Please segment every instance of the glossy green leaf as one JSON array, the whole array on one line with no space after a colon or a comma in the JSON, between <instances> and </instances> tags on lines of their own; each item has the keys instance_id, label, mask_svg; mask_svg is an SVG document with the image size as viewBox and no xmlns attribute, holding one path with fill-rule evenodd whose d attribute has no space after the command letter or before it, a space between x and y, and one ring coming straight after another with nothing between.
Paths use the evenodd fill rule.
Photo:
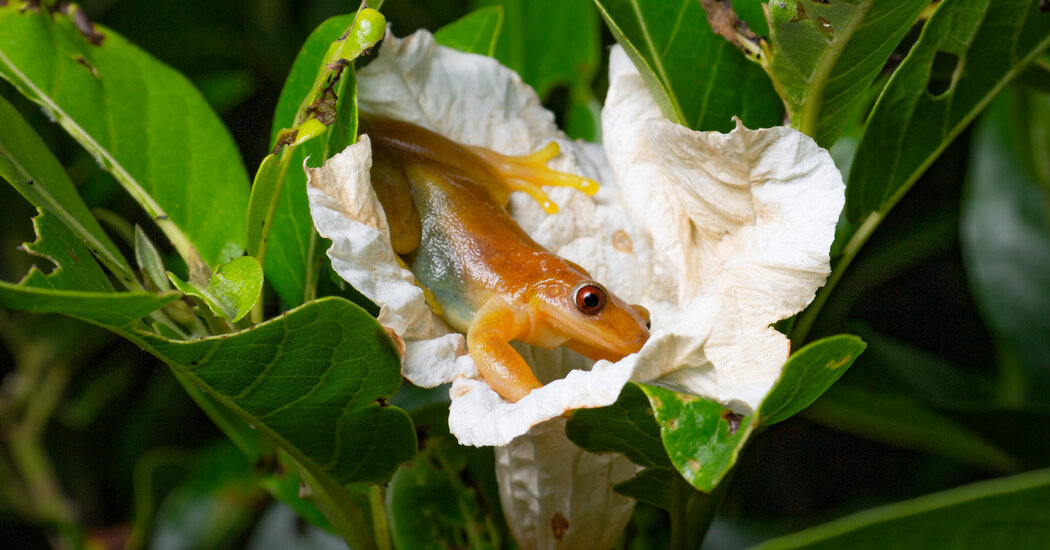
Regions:
<instances>
[{"instance_id":1,"label":"glossy green leaf","mask_svg":"<svg viewBox=\"0 0 1050 550\"><path fill-rule=\"evenodd\" d=\"M999 471L1011 471L1018 466L1016 459L982 437L960 425L956 421L922 405L913 398L898 392L872 391L866 388L840 384L816 401L805 413L806 417L822 424L896 447L920 451Z\"/></svg>"},{"instance_id":2,"label":"glossy green leaf","mask_svg":"<svg viewBox=\"0 0 1050 550\"><path fill-rule=\"evenodd\" d=\"M815 549L954 548L964 549L1003 548L1041 548L1050 537L1050 487L1050 471L1042 470L1014 476L978 483L863 512L759 545L756 550Z\"/></svg>"},{"instance_id":3,"label":"glossy green leaf","mask_svg":"<svg viewBox=\"0 0 1050 550\"><path fill-rule=\"evenodd\" d=\"M657 423L648 398L639 385L630 382L624 387L615 403L609 406L593 409L581 409L574 411L566 425L566 434L572 442L583 449L593 453L619 452L640 466L669 468L671 464L660 437L660 425Z\"/></svg>"},{"instance_id":4,"label":"glossy green leaf","mask_svg":"<svg viewBox=\"0 0 1050 550\"><path fill-rule=\"evenodd\" d=\"M393 394L401 382L399 354L381 326L364 311L343 299L327 298L310 303L281 316L238 333L185 342L172 341L141 332L136 336L152 352L280 445L315 477L325 477L338 484L387 481L399 464L415 453L415 436L407 415L399 409L386 406L383 400Z\"/></svg>"},{"instance_id":5,"label":"glossy green leaf","mask_svg":"<svg viewBox=\"0 0 1050 550\"><path fill-rule=\"evenodd\" d=\"M1050 390L1050 369L1047 362L1050 352L1050 268L1050 168L1046 137L1050 135L1050 104L1043 95L1006 94L989 109L975 136L963 203L961 240L964 262L976 301L996 339L1006 371L1017 371L1016 379L1003 388L1003 397L1011 402L1029 401L1045 403L1045 391Z\"/></svg>"},{"instance_id":6,"label":"glossy green leaf","mask_svg":"<svg viewBox=\"0 0 1050 550\"><path fill-rule=\"evenodd\" d=\"M854 161L847 190L847 216L855 224L872 211L883 211L897 202L941 152L1005 85L1021 72L1027 63L1050 45L1050 18L1039 11L1039 0L957 0L940 4L925 26L919 39L892 77L874 109ZM946 66L948 70L935 70L935 66ZM946 81L939 78L942 73L950 76Z\"/></svg>"},{"instance_id":7,"label":"glossy green leaf","mask_svg":"<svg viewBox=\"0 0 1050 550\"><path fill-rule=\"evenodd\" d=\"M220 316L232 322L238 321L248 313L258 300L262 289L263 277L262 267L252 256L242 256L219 266L214 272L206 285L193 282L184 282L169 271L168 276L179 291L200 298L216 316Z\"/></svg>"},{"instance_id":8,"label":"glossy green leaf","mask_svg":"<svg viewBox=\"0 0 1050 550\"><path fill-rule=\"evenodd\" d=\"M0 281L0 305L11 309L35 312L52 312L61 313L111 328L127 328L133 326L139 319L160 308L178 297L177 293L155 294L144 292L114 292L112 286L81 240L62 222L45 210L33 220L39 238L35 243L23 245L27 251L55 264L55 268L47 273L35 266L18 285Z\"/></svg>"},{"instance_id":9,"label":"glossy green leaf","mask_svg":"<svg viewBox=\"0 0 1050 550\"><path fill-rule=\"evenodd\" d=\"M503 22L503 7L498 5L479 9L441 28L434 33L435 39L439 44L465 52L491 56L493 55Z\"/></svg>"},{"instance_id":10,"label":"glossy green leaf","mask_svg":"<svg viewBox=\"0 0 1050 550\"><path fill-rule=\"evenodd\" d=\"M191 266L191 272L205 272L196 255L212 266L237 255L244 245L244 219L248 196L247 176L230 134L194 87L183 76L132 45L115 32L100 27L96 30L104 36L101 45L92 45L67 16L10 4L0 8L0 74L30 99L38 103L107 168L160 227Z\"/></svg>"},{"instance_id":11,"label":"glossy green leaf","mask_svg":"<svg viewBox=\"0 0 1050 550\"><path fill-rule=\"evenodd\" d=\"M787 419L808 406L837 381L866 347L865 343L858 337L849 335L836 335L810 344L793 354L785 365L779 378L758 408L757 415L765 425L774 424Z\"/></svg>"},{"instance_id":12,"label":"glossy green leaf","mask_svg":"<svg viewBox=\"0 0 1050 550\"><path fill-rule=\"evenodd\" d=\"M137 285L132 271L125 258L105 233L76 190L63 168L36 133L7 101L0 97L0 177L6 180L32 204L56 217L80 238L97 256L99 260L126 284L133 287Z\"/></svg>"},{"instance_id":13,"label":"glossy green leaf","mask_svg":"<svg viewBox=\"0 0 1050 550\"><path fill-rule=\"evenodd\" d=\"M740 451L756 426L754 416L740 417L716 402L652 386L642 385L642 389L648 397L660 427L665 449L676 470L699 491L711 492L735 464Z\"/></svg>"},{"instance_id":14,"label":"glossy green leaf","mask_svg":"<svg viewBox=\"0 0 1050 550\"><path fill-rule=\"evenodd\" d=\"M317 239L310 214L306 191L306 177L301 167L308 156L313 167L324 163L324 140L312 140L294 148L285 168L284 182L273 214L264 266L267 279L286 307L294 307L304 302L309 278L308 274L318 253ZM320 63L332 42L340 36L353 21L354 14L329 18L313 31L301 48L283 87L274 116L271 139L275 141L278 131L294 126L300 103L312 86ZM274 166L266 169L274 172L264 177L271 178L281 177L274 161ZM261 218L248 224L262 224ZM256 179L263 177L263 167ZM277 188L274 180L270 188Z\"/></svg>"},{"instance_id":15,"label":"glossy green leaf","mask_svg":"<svg viewBox=\"0 0 1050 550\"><path fill-rule=\"evenodd\" d=\"M599 116L600 105L592 90L592 83L602 63L602 59L599 17L592 0L474 0L472 6L502 6L504 18L493 54L496 59L516 72L537 91L542 100L548 101L556 89L565 91L564 128L569 137L594 141L599 139L601 127Z\"/></svg>"},{"instance_id":16,"label":"glossy green leaf","mask_svg":"<svg viewBox=\"0 0 1050 550\"><path fill-rule=\"evenodd\" d=\"M597 0L598 6L616 39L624 48L641 73L658 104L669 119L694 129L729 132L734 127L732 117L737 116L750 128L769 127L780 124L783 111L782 103L767 75L760 66L747 60L742 52L712 31L698 0L679 0L660 2L647 2L640 0ZM761 4L756 0L733 2L734 10L758 33L764 33Z\"/></svg>"},{"instance_id":17,"label":"glossy green leaf","mask_svg":"<svg viewBox=\"0 0 1050 550\"><path fill-rule=\"evenodd\" d=\"M885 64L890 55L930 0L901 0L890 2L871 0L837 0L833 2L816 2L809 0L774 0L769 3L772 49L769 61L769 71L780 94L788 105L793 127L811 136L823 147L829 147L843 131L851 115L864 99L863 91L869 87Z\"/></svg>"},{"instance_id":18,"label":"glossy green leaf","mask_svg":"<svg viewBox=\"0 0 1050 550\"><path fill-rule=\"evenodd\" d=\"M475 0L471 5L478 6L502 5L504 19L494 53L496 59L516 72L545 99L555 87L562 85L571 88L581 85L589 86L601 63L599 21L591 0Z\"/></svg>"}]
</instances>

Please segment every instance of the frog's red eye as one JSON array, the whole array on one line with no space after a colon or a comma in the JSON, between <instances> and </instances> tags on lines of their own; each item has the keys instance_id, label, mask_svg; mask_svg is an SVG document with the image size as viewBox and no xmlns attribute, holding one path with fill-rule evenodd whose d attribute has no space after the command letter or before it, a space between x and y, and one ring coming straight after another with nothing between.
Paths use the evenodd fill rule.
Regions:
<instances>
[{"instance_id":1,"label":"frog's red eye","mask_svg":"<svg viewBox=\"0 0 1050 550\"><path fill-rule=\"evenodd\" d=\"M596 315L603 309L606 302L606 295L604 289L597 285L593 284L582 284L575 291L575 302L578 309L583 313L589 315Z\"/></svg>"}]
</instances>

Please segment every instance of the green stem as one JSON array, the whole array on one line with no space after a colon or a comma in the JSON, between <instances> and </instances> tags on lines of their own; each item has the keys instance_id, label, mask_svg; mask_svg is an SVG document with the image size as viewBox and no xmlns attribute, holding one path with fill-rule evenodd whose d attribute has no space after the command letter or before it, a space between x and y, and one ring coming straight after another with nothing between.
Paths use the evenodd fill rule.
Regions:
<instances>
[{"instance_id":1,"label":"green stem","mask_svg":"<svg viewBox=\"0 0 1050 550\"><path fill-rule=\"evenodd\" d=\"M886 214L897 202L893 201L885 205L880 211L871 213L852 236L843 250L842 257L834 267L832 273L827 282L817 293L813 302L799 317L793 328L791 339L794 348L798 349L806 340L819 313L842 276L861 249L884 218Z\"/></svg>"},{"instance_id":2,"label":"green stem","mask_svg":"<svg viewBox=\"0 0 1050 550\"><path fill-rule=\"evenodd\" d=\"M370 487L368 494L372 515L372 521L376 544L378 550L392 550L388 522L382 495L383 487L377 484Z\"/></svg>"},{"instance_id":3,"label":"green stem","mask_svg":"<svg viewBox=\"0 0 1050 550\"><path fill-rule=\"evenodd\" d=\"M700 548L708 530L720 506L730 482L732 475L732 470L710 494L698 491L677 473L673 475L671 502L671 526L669 550L691 550Z\"/></svg>"}]
</instances>

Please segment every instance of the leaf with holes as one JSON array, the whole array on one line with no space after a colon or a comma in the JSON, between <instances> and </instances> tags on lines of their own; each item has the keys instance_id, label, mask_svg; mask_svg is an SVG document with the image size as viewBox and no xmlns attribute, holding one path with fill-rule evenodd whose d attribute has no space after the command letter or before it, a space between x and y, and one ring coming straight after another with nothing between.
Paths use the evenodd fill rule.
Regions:
<instances>
[{"instance_id":1,"label":"leaf with holes","mask_svg":"<svg viewBox=\"0 0 1050 550\"><path fill-rule=\"evenodd\" d=\"M852 166L847 193L846 209L849 220L856 224L872 211L884 212L893 206L946 147L1007 83L1023 71L1028 62L1050 45L1050 18L1039 10L1040 0L957 0L940 4L925 26L920 37L889 82L874 108Z\"/></svg>"},{"instance_id":2,"label":"leaf with holes","mask_svg":"<svg viewBox=\"0 0 1050 550\"><path fill-rule=\"evenodd\" d=\"M641 2L637 0L597 0L598 6L616 39L624 48L642 74L652 94L668 119L693 129L728 132L733 129L732 117L737 116L750 128L770 127L780 124L783 110L782 103L768 77L760 66L747 60L743 54L712 30L706 19L705 12L697 0L677 0L666 2ZM749 0L732 3L738 14L759 34L766 33L761 1Z\"/></svg>"},{"instance_id":3,"label":"leaf with holes","mask_svg":"<svg viewBox=\"0 0 1050 550\"><path fill-rule=\"evenodd\" d=\"M0 281L0 304L7 308L24 311L61 313L100 325L120 332L134 326L138 320L179 297L177 293L154 294L145 292L115 292L111 284L82 241L59 219L46 210L33 219L38 238L36 242L24 245L24 250L56 264L54 270L46 273L34 266L20 283L14 284Z\"/></svg>"},{"instance_id":4,"label":"leaf with holes","mask_svg":"<svg viewBox=\"0 0 1050 550\"><path fill-rule=\"evenodd\" d=\"M0 177L6 180L32 204L58 218L95 253L101 262L124 283L134 288L134 275L127 261L105 233L80 196L62 167L37 134L8 102L0 96Z\"/></svg>"},{"instance_id":5,"label":"leaf with holes","mask_svg":"<svg viewBox=\"0 0 1050 550\"><path fill-rule=\"evenodd\" d=\"M248 196L248 179L238 152L226 128L191 83L180 74L127 42L124 38L109 29L97 28L102 43L94 45L65 14L36 9L23 9L14 2L0 8L0 76L10 81L21 93L38 104L101 162L156 222L186 260L201 273L198 256L209 265L217 265L237 255L244 247L244 220Z\"/></svg>"},{"instance_id":6,"label":"leaf with holes","mask_svg":"<svg viewBox=\"0 0 1050 550\"><path fill-rule=\"evenodd\" d=\"M796 0L773 0L769 4L771 27L772 52L769 61L769 71L780 94L788 105L793 127L811 136L823 147L829 147L843 131L852 113L864 99L863 91L872 83L897 45L930 1L926 0L901 0L893 2L879 2L875 0L840 0L828 1Z\"/></svg>"},{"instance_id":7,"label":"leaf with holes","mask_svg":"<svg viewBox=\"0 0 1050 550\"><path fill-rule=\"evenodd\" d=\"M756 426L755 416L740 417L716 402L644 384L642 388L651 403L667 454L676 470L696 489L703 492L711 492L735 464L740 452Z\"/></svg>"}]
</instances>

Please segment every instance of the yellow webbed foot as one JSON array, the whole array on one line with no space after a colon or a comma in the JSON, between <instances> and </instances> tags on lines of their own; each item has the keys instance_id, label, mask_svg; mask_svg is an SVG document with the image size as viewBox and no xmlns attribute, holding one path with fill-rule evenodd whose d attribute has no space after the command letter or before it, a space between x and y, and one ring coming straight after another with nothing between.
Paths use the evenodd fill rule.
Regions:
<instances>
[{"instance_id":1,"label":"yellow webbed foot","mask_svg":"<svg viewBox=\"0 0 1050 550\"><path fill-rule=\"evenodd\" d=\"M541 188L541 186L553 186L574 188L588 195L593 195L598 192L599 184L591 179L550 169L546 163L561 153L557 143L553 141L541 149L528 155L512 156L500 154L482 147L469 147L473 152L481 157L497 171L506 181L508 188L513 191L524 191L538 202L545 211L551 214L558 212L558 207Z\"/></svg>"}]
</instances>

